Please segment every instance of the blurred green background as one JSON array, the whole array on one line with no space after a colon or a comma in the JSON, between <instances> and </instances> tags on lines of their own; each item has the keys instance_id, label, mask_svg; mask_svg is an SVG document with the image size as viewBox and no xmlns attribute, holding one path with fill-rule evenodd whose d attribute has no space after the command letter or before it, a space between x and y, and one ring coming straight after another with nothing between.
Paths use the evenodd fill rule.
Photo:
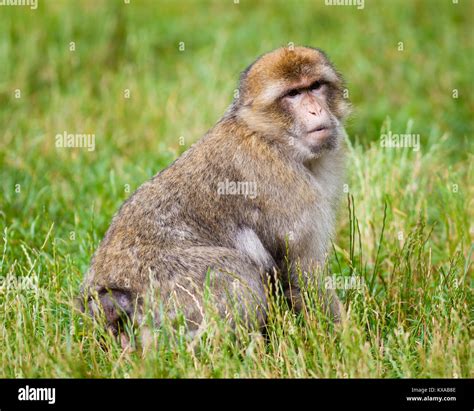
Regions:
<instances>
[{"instance_id":1,"label":"blurred green background","mask_svg":"<svg viewBox=\"0 0 474 411\"><path fill-rule=\"evenodd\" d=\"M148 1L98 0L38 0L38 9L0 5L0 192L1 278L26 276L38 280L38 289L0 289L0 376L235 376L304 376L343 377L472 376L472 293L472 262L474 228L473 95L474 0L365 0L362 11L353 6L325 6L324 0L251 1L215 0ZM347 186L355 205L349 213L342 206L331 261L334 272L348 275L356 271L375 287L341 297L354 316L341 334L330 335L313 320L305 325L285 315L271 345L260 347L257 355L243 361L239 350L221 349L223 342L209 340L208 353L200 360L165 345L144 367L141 358L123 357L119 349L104 353L93 333L72 311L72 302L92 255L120 204L141 184L162 169L214 125L231 102L240 72L262 53L290 43L320 47L326 51L346 80L355 111L347 126L350 141ZM380 131L420 134L421 150L380 148ZM63 133L95 133L95 151L79 148L56 148L56 134ZM290 323L296 334L286 335Z\"/></svg>"},{"instance_id":2,"label":"blurred green background","mask_svg":"<svg viewBox=\"0 0 474 411\"><path fill-rule=\"evenodd\" d=\"M199 0L171 1L108 0L72 1L40 0L37 8L5 6L0 8L0 122L1 126L0 153L2 191L2 219L6 226L35 230L32 220L55 221L66 234L88 223L88 235L96 236L98 223L100 237L118 206L137 186L169 163L214 124L231 102L240 72L262 53L289 43L317 46L325 50L346 78L355 112L348 124L348 134L355 145L377 142L382 128L388 125L395 134L408 131L421 134L421 152L445 140L443 155L447 166L463 164L472 150L473 76L473 23L474 2L463 0L456 4L450 0L396 1L366 0L362 11L353 6L325 6L324 1L206 1ZM55 148L55 135L64 133L95 133L96 150ZM96 242L94 238L87 253L82 254L80 269L84 270ZM49 228L45 223L37 228L45 234ZM22 190L21 197L15 190L18 184ZM453 89L458 90L458 98L453 98Z\"/></svg>"},{"instance_id":3,"label":"blurred green background","mask_svg":"<svg viewBox=\"0 0 474 411\"><path fill-rule=\"evenodd\" d=\"M457 5L450 0L394 1L366 0L362 11L353 6L325 6L324 0L277 1L223 0L146 1L98 0L77 1L39 0L38 8L0 6L0 154L2 191L1 216L5 226L28 231L30 236L40 229L43 239L50 227L33 221L54 221L62 235L84 228L91 237L67 246L69 252L77 246L90 249L83 253L72 253L80 262L80 270L85 270L90 255L118 206L140 184L168 164L216 122L231 102L240 72L262 53L289 43L317 46L325 50L346 79L354 109L347 128L351 140L356 146L379 140L381 129L389 124L394 134L409 131L421 134L421 153L444 140L443 155L447 167L465 164L472 149L473 77L473 1L461 0ZM59 149L55 147L55 135L64 133L94 133L96 149L92 152L82 149ZM454 89L458 90L458 99L452 98Z\"/></svg>"},{"instance_id":4,"label":"blurred green background","mask_svg":"<svg viewBox=\"0 0 474 411\"><path fill-rule=\"evenodd\" d=\"M441 133L448 132L454 138L453 151L462 152L464 137L472 135L473 89L473 0L461 0L455 5L452 0L396 1L366 0L362 11L352 6L324 6L324 0L242 1L235 5L233 0L131 1L127 5L123 0L81 1L39 0L38 10L30 10L26 7L1 7L0 12L2 35L0 41L0 99L2 124L24 140L34 141L42 136L48 146L48 136L61 129L95 131L103 148L111 139L116 148L130 155L130 145L137 147L137 138L143 147L156 149L158 140L176 141L179 134L189 141L195 140L212 124L230 103L239 73L260 54L289 43L317 46L327 51L347 80L356 115L349 126L350 135L363 141L378 139L381 126L387 115L391 117L394 128L404 129L408 118L414 119L414 129L422 134L424 143L435 142ZM14 88L22 89L22 99L18 101L12 99ZM124 102L123 91L130 88L132 99ZM459 89L459 99L452 99L452 89ZM75 42L76 51L69 51L69 42ZM178 50L179 42L185 42L185 51ZM403 42L404 51L398 51L398 42Z\"/></svg>"}]
</instances>

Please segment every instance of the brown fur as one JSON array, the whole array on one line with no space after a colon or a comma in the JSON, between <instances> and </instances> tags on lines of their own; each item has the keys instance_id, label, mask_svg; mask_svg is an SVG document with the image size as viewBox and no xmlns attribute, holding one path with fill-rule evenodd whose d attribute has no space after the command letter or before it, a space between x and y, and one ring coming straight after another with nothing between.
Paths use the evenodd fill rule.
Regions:
<instances>
[{"instance_id":1,"label":"brown fur","mask_svg":"<svg viewBox=\"0 0 474 411\"><path fill-rule=\"evenodd\" d=\"M348 106L341 96L342 80L322 53L314 49L299 47L292 51L282 48L261 57L242 74L240 87L241 93L221 120L200 140L172 164L138 189L121 207L94 256L84 282L83 290L93 313L98 302L103 306L110 326L115 333L118 316L110 311L120 298L128 301L122 311L129 317L133 311L140 323L143 300L150 292L165 303L165 315L174 316L177 308L184 310L190 329L196 329L202 321L202 299L206 273L210 270L212 292L224 317L228 314L230 299L238 300L243 316L255 311L261 325L265 322L265 272L285 272L284 259L287 244L291 261L297 262L308 275L316 266L324 263L327 244L332 231L335 210L340 189L344 155L342 145L314 157L303 157L289 142L285 130L297 120L284 110L276 99L269 104L258 100L275 82L289 89L296 84L304 85L330 71L335 78L331 86L331 99L328 103L337 119L342 121ZM224 180L256 182L257 195L254 199L241 195L217 195L218 184ZM293 281L293 298L298 301L298 283ZM334 300L333 315L338 316L338 302ZM296 239L288 242L288 236L292 233ZM131 302L139 309L130 309Z\"/></svg>"}]
</instances>

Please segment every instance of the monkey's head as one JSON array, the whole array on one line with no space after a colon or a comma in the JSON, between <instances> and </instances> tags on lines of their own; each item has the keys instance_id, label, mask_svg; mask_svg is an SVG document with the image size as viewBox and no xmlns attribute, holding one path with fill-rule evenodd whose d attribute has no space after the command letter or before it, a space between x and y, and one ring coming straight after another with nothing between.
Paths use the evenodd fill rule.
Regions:
<instances>
[{"instance_id":1,"label":"monkey's head","mask_svg":"<svg viewBox=\"0 0 474 411\"><path fill-rule=\"evenodd\" d=\"M316 158L326 151L336 149L343 135L343 122L350 110L350 104L344 97L343 80L321 50L304 47L280 48L262 56L258 59L242 73L239 88L239 96L235 104L237 115L246 122L249 128L281 144L286 144L302 159Z\"/></svg>"}]
</instances>

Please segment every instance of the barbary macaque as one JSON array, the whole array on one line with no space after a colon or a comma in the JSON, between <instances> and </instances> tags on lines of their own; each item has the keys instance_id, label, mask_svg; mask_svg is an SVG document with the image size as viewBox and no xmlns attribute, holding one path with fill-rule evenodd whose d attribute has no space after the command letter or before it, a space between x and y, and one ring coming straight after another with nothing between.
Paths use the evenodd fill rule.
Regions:
<instances>
[{"instance_id":1,"label":"barbary macaque","mask_svg":"<svg viewBox=\"0 0 474 411\"><path fill-rule=\"evenodd\" d=\"M142 185L120 208L93 258L82 288L85 309L92 314L104 313L108 328L116 335L121 333L123 322L127 317L140 324L146 295L155 295L165 308L159 311L172 317L181 309L190 331L198 329L203 319L203 290L208 287L220 314L228 318L235 302L243 318L254 316L258 325L264 326L266 317L268 276L276 276L284 285L286 294L296 311L301 308L301 288L325 263L344 175L344 121L349 112L349 102L343 97L343 80L322 51L306 47L278 48L260 57L242 73L237 96L222 118L196 143L167 168ZM327 289L322 304L337 322L340 315L341 305L334 292ZM157 314L156 327L161 324Z\"/></svg>"}]
</instances>

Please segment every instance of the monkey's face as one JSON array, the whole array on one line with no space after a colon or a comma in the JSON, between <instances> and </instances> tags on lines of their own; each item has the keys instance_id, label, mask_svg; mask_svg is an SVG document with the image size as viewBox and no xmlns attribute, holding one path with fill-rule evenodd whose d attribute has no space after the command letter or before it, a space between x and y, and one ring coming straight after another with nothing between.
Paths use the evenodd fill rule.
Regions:
<instances>
[{"instance_id":1,"label":"monkey's face","mask_svg":"<svg viewBox=\"0 0 474 411\"><path fill-rule=\"evenodd\" d=\"M290 137L295 139L294 141L290 139L290 143L293 143L298 146L300 150L306 151L314 155L318 155L325 150L330 150L336 148L341 134L340 123L337 117L332 113L328 103L329 99L330 85L323 79L318 79L308 83L308 81L298 83L295 88L290 88L281 98L279 102L282 112L289 114L290 121L286 130Z\"/></svg>"},{"instance_id":2,"label":"monkey's face","mask_svg":"<svg viewBox=\"0 0 474 411\"><path fill-rule=\"evenodd\" d=\"M324 54L318 50L304 47L297 47L291 50L286 48L276 50L260 58L244 73L241 84L242 100L241 114L249 126L293 148L301 157L312 158L320 156L324 151L335 149L343 134L343 122L349 111L349 104L343 95L343 81Z\"/></svg>"}]
</instances>

